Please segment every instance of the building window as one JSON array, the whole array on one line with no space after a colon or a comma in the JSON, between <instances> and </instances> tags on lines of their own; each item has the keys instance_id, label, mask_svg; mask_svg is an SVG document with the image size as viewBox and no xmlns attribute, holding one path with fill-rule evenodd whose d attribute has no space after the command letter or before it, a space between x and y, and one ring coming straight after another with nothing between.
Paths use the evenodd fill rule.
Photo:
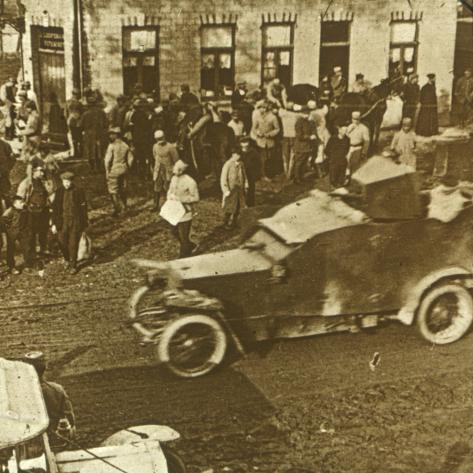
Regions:
<instances>
[{"instance_id":1,"label":"building window","mask_svg":"<svg viewBox=\"0 0 473 473\"><path fill-rule=\"evenodd\" d=\"M389 58L389 76L391 77L405 74L409 68L416 70L417 61L418 35L418 25L417 21L397 21L391 23L390 53Z\"/></svg>"},{"instance_id":2,"label":"building window","mask_svg":"<svg viewBox=\"0 0 473 473\"><path fill-rule=\"evenodd\" d=\"M263 35L262 42L263 46L262 57L262 82L264 86L276 78L280 79L281 83L288 87L292 84L293 58L294 24L290 23L284 23L280 24L271 24L263 25Z\"/></svg>"},{"instance_id":3,"label":"building window","mask_svg":"<svg viewBox=\"0 0 473 473\"><path fill-rule=\"evenodd\" d=\"M319 72L320 78L325 76L330 77L333 73L333 68L337 66L341 67L343 75L347 79L349 72L350 40L350 21L323 21L321 25L321 44L319 65Z\"/></svg>"},{"instance_id":4,"label":"building window","mask_svg":"<svg viewBox=\"0 0 473 473\"><path fill-rule=\"evenodd\" d=\"M231 95L234 85L235 69L234 65L235 61L235 25L203 25L201 28L201 81L202 97L224 96Z\"/></svg>"},{"instance_id":5,"label":"building window","mask_svg":"<svg viewBox=\"0 0 473 473\"><path fill-rule=\"evenodd\" d=\"M153 94L158 98L159 94L159 32L158 27L127 27L123 27L123 71L124 93L127 95L133 95L136 86L140 85L144 93Z\"/></svg>"}]
</instances>

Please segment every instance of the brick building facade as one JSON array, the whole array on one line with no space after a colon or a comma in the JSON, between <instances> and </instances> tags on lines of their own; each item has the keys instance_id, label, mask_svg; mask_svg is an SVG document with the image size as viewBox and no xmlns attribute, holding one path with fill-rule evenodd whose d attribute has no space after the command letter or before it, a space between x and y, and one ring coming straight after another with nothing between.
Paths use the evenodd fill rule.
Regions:
<instances>
[{"instance_id":1,"label":"brick building facade","mask_svg":"<svg viewBox=\"0 0 473 473\"><path fill-rule=\"evenodd\" d=\"M329 72L333 65L340 64L351 83L358 72L363 72L368 80L375 84L398 68L414 67L420 75L422 84L428 72L436 72L441 105L448 106L451 93L457 14L456 1L434 0L338 0L224 0L67 0L23 0L26 10L26 33L23 40L25 74L43 94L56 90L61 101L68 97L74 85L98 87L108 99L130 90L136 82L141 82L148 91L155 89L161 97L178 90L180 84L185 82L205 96L225 97L235 80L247 80L250 89L275 76L287 83L307 83L318 84L320 76Z\"/></svg>"}]
</instances>

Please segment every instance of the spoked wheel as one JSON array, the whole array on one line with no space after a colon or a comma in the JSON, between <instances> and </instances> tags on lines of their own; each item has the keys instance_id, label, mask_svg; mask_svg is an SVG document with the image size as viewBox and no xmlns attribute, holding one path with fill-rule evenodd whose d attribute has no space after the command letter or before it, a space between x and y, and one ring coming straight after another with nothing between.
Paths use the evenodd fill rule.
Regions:
<instances>
[{"instance_id":1,"label":"spoked wheel","mask_svg":"<svg viewBox=\"0 0 473 473\"><path fill-rule=\"evenodd\" d=\"M436 344L446 344L454 342L458 340L465 335L470 328L473 321L473 300L468 290L459 284L449 283L451 284L444 284L433 289L426 295L420 304L417 319L418 328L423 337L430 342Z\"/></svg>"},{"instance_id":2,"label":"spoked wheel","mask_svg":"<svg viewBox=\"0 0 473 473\"><path fill-rule=\"evenodd\" d=\"M164 329L157 347L159 360L167 366L169 370L180 377L191 378L207 374L219 365L224 358L227 347L227 337L225 331L217 320L205 315L187 315L170 322Z\"/></svg>"},{"instance_id":3,"label":"spoked wheel","mask_svg":"<svg viewBox=\"0 0 473 473\"><path fill-rule=\"evenodd\" d=\"M183 461L179 455L173 450L169 446L162 445L161 447L164 455L167 461L168 473L186 473L187 470Z\"/></svg>"}]
</instances>

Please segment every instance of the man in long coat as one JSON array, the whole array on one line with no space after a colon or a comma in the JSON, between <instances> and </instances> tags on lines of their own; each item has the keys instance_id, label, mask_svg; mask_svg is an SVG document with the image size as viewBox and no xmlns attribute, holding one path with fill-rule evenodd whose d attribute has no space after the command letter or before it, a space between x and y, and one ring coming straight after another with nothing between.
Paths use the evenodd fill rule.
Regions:
<instances>
[{"instance_id":1,"label":"man in long coat","mask_svg":"<svg viewBox=\"0 0 473 473\"><path fill-rule=\"evenodd\" d=\"M435 83L435 74L427 74L428 82L422 87L420 95L420 108L417 122L416 133L419 135L428 137L438 133L438 114L437 99Z\"/></svg>"},{"instance_id":2,"label":"man in long coat","mask_svg":"<svg viewBox=\"0 0 473 473\"><path fill-rule=\"evenodd\" d=\"M464 71L464 75L457 81L455 88L454 95L458 108L458 115L461 127L465 125L473 118L473 83L472 70L469 68Z\"/></svg>"},{"instance_id":3,"label":"man in long coat","mask_svg":"<svg viewBox=\"0 0 473 473\"><path fill-rule=\"evenodd\" d=\"M224 224L226 228L232 228L236 223L240 210L245 207L246 203L245 198L245 193L248 188L248 183L244 163L243 163L240 149L236 148L232 152L231 157L227 160L222 169L221 177L220 181L223 198L222 206L224 213Z\"/></svg>"},{"instance_id":4,"label":"man in long coat","mask_svg":"<svg viewBox=\"0 0 473 473\"><path fill-rule=\"evenodd\" d=\"M52 207L52 231L54 234L58 233L61 250L65 260L66 266L70 271L72 275L78 272L77 265L78 249L81 236L88 225L88 221L87 204L84 191L73 183L74 175L72 172L65 172L61 175L62 185L57 192Z\"/></svg>"}]
</instances>

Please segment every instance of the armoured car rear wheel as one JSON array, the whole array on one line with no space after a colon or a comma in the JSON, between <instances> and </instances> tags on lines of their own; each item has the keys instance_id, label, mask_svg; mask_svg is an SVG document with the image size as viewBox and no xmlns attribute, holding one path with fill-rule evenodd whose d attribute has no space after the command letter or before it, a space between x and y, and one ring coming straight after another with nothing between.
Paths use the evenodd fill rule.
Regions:
<instances>
[{"instance_id":1,"label":"armoured car rear wheel","mask_svg":"<svg viewBox=\"0 0 473 473\"><path fill-rule=\"evenodd\" d=\"M170 371L179 377L192 378L207 374L220 364L224 358L227 347L227 335L220 323L215 319L206 315L186 315L173 320L165 327L158 344L157 349L159 361L167 366Z\"/></svg>"},{"instance_id":2,"label":"armoured car rear wheel","mask_svg":"<svg viewBox=\"0 0 473 473\"><path fill-rule=\"evenodd\" d=\"M461 285L453 283L446 283L431 289L422 300L417 315L417 326L422 336L428 341L435 344L446 344L455 342L465 335L472 325L473 319L473 301L470 292Z\"/></svg>"}]
</instances>

